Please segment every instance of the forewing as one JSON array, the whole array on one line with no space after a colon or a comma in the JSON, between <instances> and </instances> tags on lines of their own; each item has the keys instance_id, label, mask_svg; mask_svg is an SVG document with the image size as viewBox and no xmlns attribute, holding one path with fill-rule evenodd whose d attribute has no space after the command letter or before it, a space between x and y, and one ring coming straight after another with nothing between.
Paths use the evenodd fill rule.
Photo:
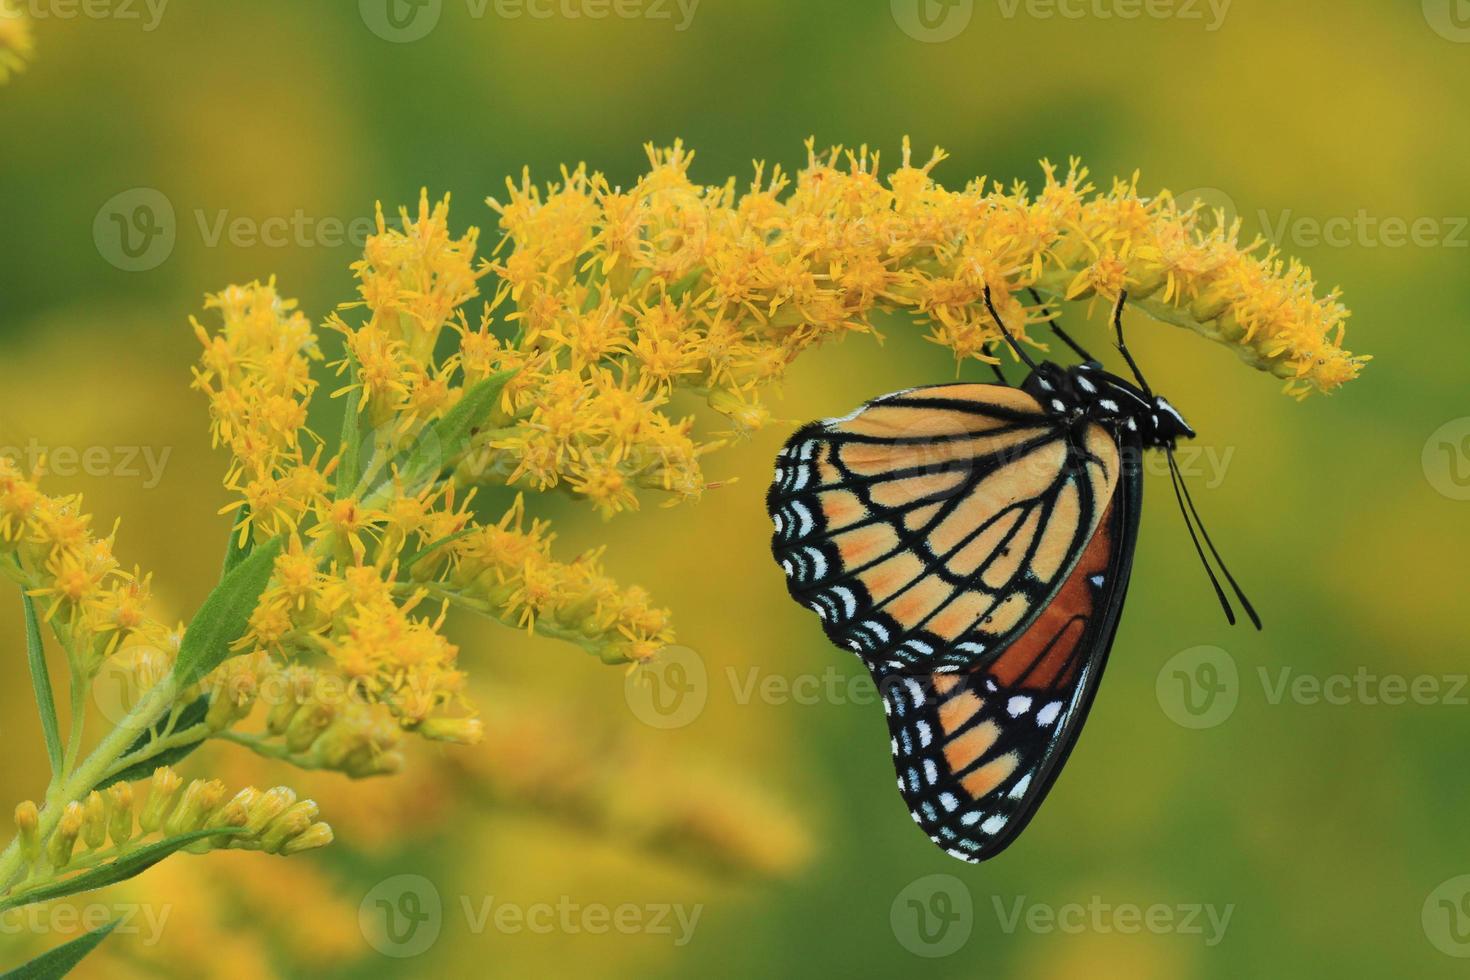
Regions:
<instances>
[{"instance_id":1,"label":"forewing","mask_svg":"<svg viewBox=\"0 0 1470 980\"><path fill-rule=\"evenodd\" d=\"M874 400L848 417L815 423L797 432L779 454L767 505L775 528L772 551L786 574L791 595L820 615L830 640L857 653L874 671L963 670L992 659L1031 624L1070 572L1092 534L1119 475L1118 446L1102 427L1091 425L1076 442L1025 391L999 385L957 384L912 389Z\"/></svg>"}]
</instances>

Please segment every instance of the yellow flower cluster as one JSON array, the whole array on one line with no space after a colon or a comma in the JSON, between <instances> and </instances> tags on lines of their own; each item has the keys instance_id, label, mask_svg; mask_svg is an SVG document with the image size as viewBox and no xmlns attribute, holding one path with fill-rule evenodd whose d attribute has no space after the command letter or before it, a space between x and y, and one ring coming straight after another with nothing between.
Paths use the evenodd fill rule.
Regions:
<instances>
[{"instance_id":1,"label":"yellow flower cluster","mask_svg":"<svg viewBox=\"0 0 1470 980\"><path fill-rule=\"evenodd\" d=\"M715 445L696 443L692 437L693 419L671 419L661 411L668 398L662 391L642 391L628 385L626 376L597 365L587 369L553 370L538 374L533 368L509 392L509 410L524 421L514 428L486 433L461 463L457 474L466 481L483 482L493 479L512 484L524 482L540 491L561 487L590 500L604 517L637 507L637 489L656 489L676 494L670 502L698 496L704 488L698 458ZM520 361L517 353L503 348L492 355L492 363L503 369Z\"/></svg>"},{"instance_id":2,"label":"yellow flower cluster","mask_svg":"<svg viewBox=\"0 0 1470 980\"><path fill-rule=\"evenodd\" d=\"M1308 269L1239 239L1240 228L1194 207L1181 207L1168 192L1143 197L1134 178L1097 194L1076 160L1062 177L1047 163L1039 193L976 179L960 190L947 190L931 176L942 150L917 167L905 142L901 165L884 179L877 153L808 150L808 162L794 179L758 164L750 187L696 185L688 176L693 155L678 143L666 150L649 149L650 169L626 192L580 166L543 191L525 173L503 202L492 199L504 236L493 269L516 302L519 333L507 346L484 341L490 360L522 368L512 409L529 404L540 435L487 441L522 457L517 471L544 487L565 476L609 510L632 505L625 486L659 480L583 476L582 446L552 433L571 420L607 376L654 412L671 387L690 387L747 432L767 418L756 393L808 346L851 332L873 332L881 314L904 313L929 324L929 339L952 348L957 357L992 361L1001 334L982 301L987 285L1002 316L1025 338L1024 323L1049 315L1028 298L1031 288L1054 299L1114 298L1126 289L1129 302L1154 316L1231 345L1245 360L1286 380L1289 393L1331 389L1357 375L1363 361L1340 348L1347 312L1334 292L1320 297ZM663 487L696 494L702 481L686 444ZM567 371L586 379L589 394L564 405Z\"/></svg>"},{"instance_id":3,"label":"yellow flower cluster","mask_svg":"<svg viewBox=\"0 0 1470 980\"><path fill-rule=\"evenodd\" d=\"M679 466L691 467L696 452L687 430L611 380L562 371L555 405L541 401L519 372L535 368L492 334L489 308L476 331L470 329L460 308L477 295L476 232L456 237L449 232L447 199L431 206L425 193L414 215L405 210L391 227L379 208L378 227L355 266L360 298L328 317L327 326L342 337L344 356L336 363L346 416L341 443L331 455L305 422L315 387L310 367L321 355L310 323L270 282L233 286L205 300L219 325L192 324L204 350L193 383L209 397L213 438L232 453L225 483L235 493L239 541L260 543L283 534L287 540L237 651L268 656L276 668L294 663L339 676L362 703L331 722L349 727L373 747L368 756L303 743L290 749L293 762L363 774L392 770L402 762L380 734L382 707L401 727L431 738L473 742L480 730L466 703L457 647L442 634L445 606L458 604L509 624L577 643L611 663L647 659L672 640L667 613L654 607L641 589L620 587L607 576L596 553L566 563L551 556L552 536L544 522L527 520L522 500L493 523L480 524L470 483L490 483L506 450L485 448L559 439L555 454L586 459L605 451L622 467L647 450L658 462L641 464L644 476L671 485ZM452 417L466 397L477 391L473 417L458 430ZM499 471L499 483L519 482L529 455L516 454L515 468ZM427 616L413 612L427 600L441 605ZM446 333L461 340L456 350L441 350ZM583 490L589 469L571 481Z\"/></svg>"},{"instance_id":4,"label":"yellow flower cluster","mask_svg":"<svg viewBox=\"0 0 1470 980\"><path fill-rule=\"evenodd\" d=\"M546 522L534 520L526 530L523 498L519 498L498 524L478 527L420 565L433 569L441 561L448 570L440 591L503 621L580 644L610 664L648 660L673 640L668 611L653 606L646 592L638 587L622 588L601 569L600 552L586 553L570 563L555 561L550 554L553 537Z\"/></svg>"},{"instance_id":5,"label":"yellow flower cluster","mask_svg":"<svg viewBox=\"0 0 1470 980\"><path fill-rule=\"evenodd\" d=\"M266 536L294 530L308 511L323 509L328 486L325 477L314 464L320 459L320 444L311 459L305 459L302 441L308 403L317 385L310 375L310 362L322 358L310 323L293 301L281 299L273 282L232 287L206 298L205 307L218 310L223 326L213 336L196 320L190 321L205 350L194 372L194 386L209 395L214 445L225 445L233 456L224 482L242 497L230 510L248 503L250 520Z\"/></svg>"},{"instance_id":6,"label":"yellow flower cluster","mask_svg":"<svg viewBox=\"0 0 1470 980\"><path fill-rule=\"evenodd\" d=\"M355 364L359 379L343 390L359 391L359 408L365 412L369 425L376 428L393 421L393 431L380 434L380 441L398 436L426 418L437 416L451 406L463 390L452 385L456 361L435 362L435 349L442 331L455 318L460 307L478 294L476 281L484 272L475 270L476 229L455 240L447 229L448 197L431 208L425 191L421 196L416 216L401 208L400 228L390 228L380 206L377 210L377 233L367 240L363 258L351 266L359 281L360 302L343 305L344 310L366 307L368 319L354 328L336 314L328 322L344 335L351 359L338 365L344 371Z\"/></svg>"},{"instance_id":7,"label":"yellow flower cluster","mask_svg":"<svg viewBox=\"0 0 1470 980\"><path fill-rule=\"evenodd\" d=\"M80 495L49 496L38 488L39 474L24 475L9 458L0 457L0 572L20 584L36 600L43 619L49 621L68 654L71 668L84 682L93 678L103 659L128 642L168 652L178 649L180 634L151 618L147 609L150 599L149 578L136 571L126 572L113 554L115 532L100 538L91 527L92 517L84 512Z\"/></svg>"},{"instance_id":8,"label":"yellow flower cluster","mask_svg":"<svg viewBox=\"0 0 1470 980\"><path fill-rule=\"evenodd\" d=\"M6 82L11 74L21 72L33 58L34 46L30 20L17 0L0 0L0 83Z\"/></svg>"},{"instance_id":9,"label":"yellow flower cluster","mask_svg":"<svg viewBox=\"0 0 1470 980\"><path fill-rule=\"evenodd\" d=\"M406 727L415 727L457 697L462 687L462 675L455 667L458 649L441 635L442 613L436 621L410 615L422 592L400 602L393 582L369 564L319 570L316 556L299 550L284 554L277 562L277 580L256 607L246 639L257 648L289 660L316 652L328 655L350 685L376 703L386 704Z\"/></svg>"},{"instance_id":10,"label":"yellow flower cluster","mask_svg":"<svg viewBox=\"0 0 1470 980\"><path fill-rule=\"evenodd\" d=\"M334 671L317 670L296 664L281 666L263 651L227 661L207 683L209 703L202 725L206 733L243 744L265 757L284 759L298 768L335 770L356 778L396 772L403 768L404 758L396 749L401 737L401 727L389 709L365 694L353 681ZM253 734L235 730L258 705L264 706L263 733Z\"/></svg>"}]
</instances>

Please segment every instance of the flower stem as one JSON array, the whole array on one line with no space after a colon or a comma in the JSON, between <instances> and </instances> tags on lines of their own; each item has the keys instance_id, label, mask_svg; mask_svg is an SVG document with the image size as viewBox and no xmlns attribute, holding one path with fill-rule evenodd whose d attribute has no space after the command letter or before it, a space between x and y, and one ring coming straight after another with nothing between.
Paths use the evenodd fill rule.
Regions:
<instances>
[{"instance_id":1,"label":"flower stem","mask_svg":"<svg viewBox=\"0 0 1470 980\"><path fill-rule=\"evenodd\" d=\"M52 789L56 788L55 783L59 781L64 783L76 765L80 754L85 718L85 687L73 668L70 679L70 704L71 712L69 733L62 766L60 773L53 781L53 786L48 788L48 798Z\"/></svg>"},{"instance_id":2,"label":"flower stem","mask_svg":"<svg viewBox=\"0 0 1470 980\"><path fill-rule=\"evenodd\" d=\"M204 721L182 730L154 739L138 751L118 758L107 770L102 778L107 779L129 768L154 757L170 749L201 741L210 735L210 728Z\"/></svg>"},{"instance_id":3,"label":"flower stem","mask_svg":"<svg viewBox=\"0 0 1470 980\"><path fill-rule=\"evenodd\" d=\"M86 759L63 779L56 782L48 792L40 817L38 839L44 843L56 828L66 804L81 799L105 776L108 770L137 738L157 721L176 699L179 692L177 680L170 674L147 691L114 730L106 736ZM0 891L9 889L23 869L24 860L18 834L0 855Z\"/></svg>"}]
</instances>

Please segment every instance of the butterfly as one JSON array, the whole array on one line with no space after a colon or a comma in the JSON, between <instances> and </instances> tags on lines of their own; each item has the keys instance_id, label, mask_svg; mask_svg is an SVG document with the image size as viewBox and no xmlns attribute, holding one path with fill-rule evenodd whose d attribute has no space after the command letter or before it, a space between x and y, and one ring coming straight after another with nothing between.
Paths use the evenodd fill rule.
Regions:
<instances>
[{"instance_id":1,"label":"butterfly","mask_svg":"<svg viewBox=\"0 0 1470 980\"><path fill-rule=\"evenodd\" d=\"M811 423L797 431L779 452L767 504L774 528L772 547L793 598L816 613L830 642L857 655L873 675L887 714L898 787L914 821L945 852L972 864L994 856L1016 839L1042 803L1078 738L1110 652L1129 583L1142 506L1144 451L1163 451L1189 535L1230 623L1236 614L1204 554L1207 547L1257 630L1260 620L1205 531L1173 454L1177 440L1196 436L1179 411L1149 387L1123 340L1123 292L1111 315L1117 344L1134 380L1107 372L1044 311L1054 331L1082 360L1070 367L1030 358L1006 327L985 289L984 304L1011 350L1030 372L1018 388L996 367L997 383L955 383L907 389L877 398L844 417Z\"/></svg>"}]
</instances>

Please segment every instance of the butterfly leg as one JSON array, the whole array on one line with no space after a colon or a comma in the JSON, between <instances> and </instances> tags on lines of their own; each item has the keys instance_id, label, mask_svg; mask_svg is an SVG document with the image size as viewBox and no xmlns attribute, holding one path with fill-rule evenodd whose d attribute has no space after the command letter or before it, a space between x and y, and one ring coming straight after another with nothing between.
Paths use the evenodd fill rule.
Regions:
<instances>
[{"instance_id":1,"label":"butterfly leg","mask_svg":"<svg viewBox=\"0 0 1470 980\"><path fill-rule=\"evenodd\" d=\"M1112 321L1115 333L1117 348L1125 360L1143 392L1151 398L1153 394L1151 389L1127 347L1123 336L1122 313L1127 297L1126 289L1120 291L1112 313Z\"/></svg>"},{"instance_id":2,"label":"butterfly leg","mask_svg":"<svg viewBox=\"0 0 1470 980\"><path fill-rule=\"evenodd\" d=\"M1004 339L1010 347L1017 359L1026 365L1028 369L1034 371L1038 366L1036 362L1019 344L1007 328L994 304L989 284L983 286L983 298L984 304Z\"/></svg>"},{"instance_id":3,"label":"butterfly leg","mask_svg":"<svg viewBox=\"0 0 1470 980\"><path fill-rule=\"evenodd\" d=\"M998 384L1009 387L1011 384L1002 370L998 362L989 364L990 369L995 376ZM991 346L987 346L985 350L985 354L991 354Z\"/></svg>"},{"instance_id":4,"label":"butterfly leg","mask_svg":"<svg viewBox=\"0 0 1470 980\"><path fill-rule=\"evenodd\" d=\"M1085 362L1095 361L1094 357L1068 334L1062 328L1059 321L1060 311L1053 315L1036 290L1028 287L1028 292L1032 298L1041 308L1041 312L1046 318L1049 327L1056 337L1062 341Z\"/></svg>"}]
</instances>

